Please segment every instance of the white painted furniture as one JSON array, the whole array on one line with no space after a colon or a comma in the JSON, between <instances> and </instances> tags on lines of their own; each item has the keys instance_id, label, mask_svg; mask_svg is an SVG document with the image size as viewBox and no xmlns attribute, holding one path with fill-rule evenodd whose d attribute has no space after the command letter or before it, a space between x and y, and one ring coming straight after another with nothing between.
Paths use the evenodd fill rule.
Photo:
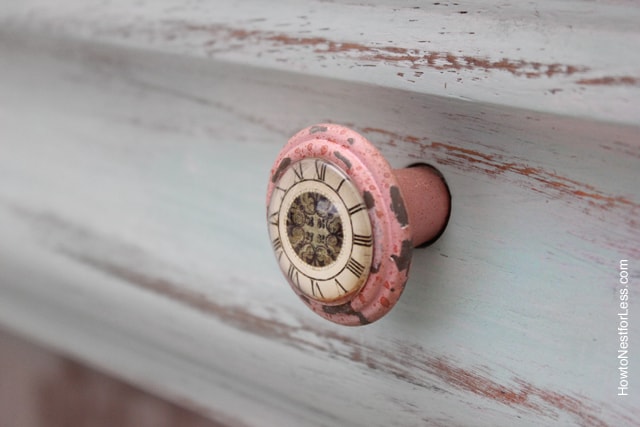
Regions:
<instances>
[{"instance_id":1,"label":"white painted furniture","mask_svg":"<svg viewBox=\"0 0 640 427\"><path fill-rule=\"evenodd\" d=\"M633 2L544 1L523 5L494 2L317 1L245 2L24 0L0 5L0 325L230 425L443 425L543 425L632 426L640 420L640 344L636 311L640 312L640 137L640 8ZM434 246L414 252L410 281L396 308L380 322L361 328L340 327L318 318L296 299L277 268L266 231L265 191L271 163L286 140L299 129L325 120L350 126L374 142L396 168L418 161L432 163L445 174L454 197L450 227ZM620 260L627 260L630 321L629 396L619 396Z\"/></svg>"}]
</instances>

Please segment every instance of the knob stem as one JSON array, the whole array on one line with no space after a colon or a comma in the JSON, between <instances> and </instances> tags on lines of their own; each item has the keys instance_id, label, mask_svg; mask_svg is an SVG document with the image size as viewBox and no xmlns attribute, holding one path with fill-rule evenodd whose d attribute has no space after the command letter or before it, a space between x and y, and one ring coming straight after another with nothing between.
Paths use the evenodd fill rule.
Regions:
<instances>
[{"instance_id":1,"label":"knob stem","mask_svg":"<svg viewBox=\"0 0 640 427\"><path fill-rule=\"evenodd\" d=\"M451 209L451 194L442 174L433 167L426 164L418 164L407 168L397 169L393 171L400 187L400 191L404 200L410 225L412 229L412 242L414 247L425 246L432 243L440 237L448 222Z\"/></svg>"}]
</instances>

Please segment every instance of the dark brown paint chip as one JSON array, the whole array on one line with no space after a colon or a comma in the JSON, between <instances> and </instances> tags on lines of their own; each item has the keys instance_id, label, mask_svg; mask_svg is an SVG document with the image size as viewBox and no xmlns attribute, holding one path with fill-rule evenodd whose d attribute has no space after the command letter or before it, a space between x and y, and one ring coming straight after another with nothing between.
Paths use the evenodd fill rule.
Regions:
<instances>
[{"instance_id":1,"label":"dark brown paint chip","mask_svg":"<svg viewBox=\"0 0 640 427\"><path fill-rule=\"evenodd\" d=\"M362 313L354 310L350 303L346 303L339 305L335 306L331 306L327 305L323 306L323 312L330 314L343 314L352 315L358 317L359 321L361 325L365 325L370 323Z\"/></svg>"},{"instance_id":2,"label":"dark brown paint chip","mask_svg":"<svg viewBox=\"0 0 640 427\"><path fill-rule=\"evenodd\" d=\"M310 134L313 134L321 132L325 132L327 131L327 127L323 126L313 126L310 130Z\"/></svg>"},{"instance_id":3,"label":"dark brown paint chip","mask_svg":"<svg viewBox=\"0 0 640 427\"><path fill-rule=\"evenodd\" d=\"M400 254L398 255L393 254L391 257L395 263L399 271L402 271L408 269L410 265L411 258L413 247L411 240L403 240Z\"/></svg>"},{"instance_id":4,"label":"dark brown paint chip","mask_svg":"<svg viewBox=\"0 0 640 427\"><path fill-rule=\"evenodd\" d=\"M291 159L287 157L282 160L272 177L272 181L273 183L277 182L280 177L284 171L291 163Z\"/></svg>"},{"instance_id":5,"label":"dark brown paint chip","mask_svg":"<svg viewBox=\"0 0 640 427\"><path fill-rule=\"evenodd\" d=\"M391 209L394 213L398 221L403 227L408 225L408 214L405 207L399 188L396 186L392 186L390 189L390 193L392 202L391 205Z\"/></svg>"},{"instance_id":6,"label":"dark brown paint chip","mask_svg":"<svg viewBox=\"0 0 640 427\"><path fill-rule=\"evenodd\" d=\"M373 195L368 191L364 191L363 194L363 198L367 209L371 209L371 208L375 207L375 201Z\"/></svg>"},{"instance_id":7,"label":"dark brown paint chip","mask_svg":"<svg viewBox=\"0 0 640 427\"><path fill-rule=\"evenodd\" d=\"M347 169L350 169L351 167L352 166L350 161L339 152L337 151L335 152L334 153L335 157L340 160L344 163Z\"/></svg>"}]
</instances>

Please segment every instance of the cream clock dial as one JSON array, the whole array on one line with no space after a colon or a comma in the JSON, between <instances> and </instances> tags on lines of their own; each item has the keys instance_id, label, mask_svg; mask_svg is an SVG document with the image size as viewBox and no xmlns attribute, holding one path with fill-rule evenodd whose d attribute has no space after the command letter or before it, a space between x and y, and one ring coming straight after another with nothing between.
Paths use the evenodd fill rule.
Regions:
<instances>
[{"instance_id":1,"label":"cream clock dial","mask_svg":"<svg viewBox=\"0 0 640 427\"><path fill-rule=\"evenodd\" d=\"M318 158L307 158L291 164L281 175L275 186L268 209L269 233L280 267L293 287L309 298L325 303L339 302L357 292L366 281L371 267L373 251L372 227L364 200L348 176L332 163Z\"/></svg>"}]
</instances>

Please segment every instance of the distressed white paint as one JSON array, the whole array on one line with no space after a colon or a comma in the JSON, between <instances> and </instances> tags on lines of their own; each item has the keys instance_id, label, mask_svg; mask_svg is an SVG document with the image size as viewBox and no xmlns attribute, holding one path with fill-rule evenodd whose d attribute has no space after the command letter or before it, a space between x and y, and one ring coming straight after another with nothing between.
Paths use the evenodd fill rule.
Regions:
<instances>
[{"instance_id":1,"label":"distressed white paint","mask_svg":"<svg viewBox=\"0 0 640 427\"><path fill-rule=\"evenodd\" d=\"M639 281L640 245L638 170L640 159L637 127L630 126L639 111L635 86L567 89L543 100L542 84L573 88L571 78L521 79L496 71L484 73L489 86L506 94L498 99L486 94L487 86L467 82L447 99L438 72L428 71L414 85L392 78L400 66L381 63L376 67L353 68L340 55L324 64L310 61L315 54L299 47L281 51L294 63L281 64L266 51L259 58L251 46L205 57L199 33L188 31L169 41L144 32L165 27L165 18L230 23L232 11L248 20L270 12L262 4L248 3L247 10L222 6L205 15L206 6L194 3L167 13L169 1L143 4L137 12L122 5L99 6L69 2L53 5L25 2L1 7L0 56L0 323L163 395L183 401L231 424L268 425L563 425L629 425L640 416L633 400L616 397L616 283L619 258L629 258L633 281ZM270 165L287 138L299 129L322 120L349 124L369 136L397 167L420 160L434 163L444 172L453 192L453 215L443 239L414 255L411 277L401 301L385 319L365 328L343 328L317 318L293 296L272 257L264 217L264 196ZM638 74L638 54L631 48L615 63L616 48L598 50L606 59L591 54L595 37L617 41L617 46L637 45L636 7L572 2L573 12L555 11L547 4L539 25L510 8L493 15L493 34L509 47L517 29L556 38L570 24L586 33L555 46L555 55L594 69L586 76ZM417 32L397 24L388 7L311 3L304 14L357 9L369 31L361 36L350 12L336 19L336 39L382 44L392 28L407 42ZM556 407L530 390L529 407L482 395L483 382L474 389L426 364L436 359L512 390L526 392L522 382L584 402L583 412L595 421ZM278 17L248 24L266 30L291 21L303 6L290 5ZM444 50L471 49L484 56L490 45L468 47L464 38L443 37ZM401 9L400 16L434 19L431 14ZM590 118L585 120L517 109L513 106ZM480 24L459 21L460 16L439 12L461 28ZM590 21L587 6L608 19ZM130 38L109 29L130 27ZM639 366L639 350L632 352L631 366ZM442 151L438 142L466 151ZM631 288L632 301L640 300L638 287ZM210 308L198 307L197 299L211 301ZM538 61L530 47L524 58ZM635 384L640 378L637 370L630 371Z\"/></svg>"},{"instance_id":2,"label":"distressed white paint","mask_svg":"<svg viewBox=\"0 0 640 427\"><path fill-rule=\"evenodd\" d=\"M0 5L0 18L3 28L30 29L120 45L192 56L216 58L264 67L359 82L364 81L383 86L454 98L625 123L637 123L640 116L635 100L640 96L640 35L636 29L640 18L640 7L634 2L541 1L511 4L496 1L428 2L410 2L368 1L364 2L280 1L275 9L272 3L259 0L214 2L171 0L130 2L71 0L53 3L45 0L30 0ZM456 66L446 59L450 54ZM435 55L430 62L424 56Z\"/></svg>"}]
</instances>

